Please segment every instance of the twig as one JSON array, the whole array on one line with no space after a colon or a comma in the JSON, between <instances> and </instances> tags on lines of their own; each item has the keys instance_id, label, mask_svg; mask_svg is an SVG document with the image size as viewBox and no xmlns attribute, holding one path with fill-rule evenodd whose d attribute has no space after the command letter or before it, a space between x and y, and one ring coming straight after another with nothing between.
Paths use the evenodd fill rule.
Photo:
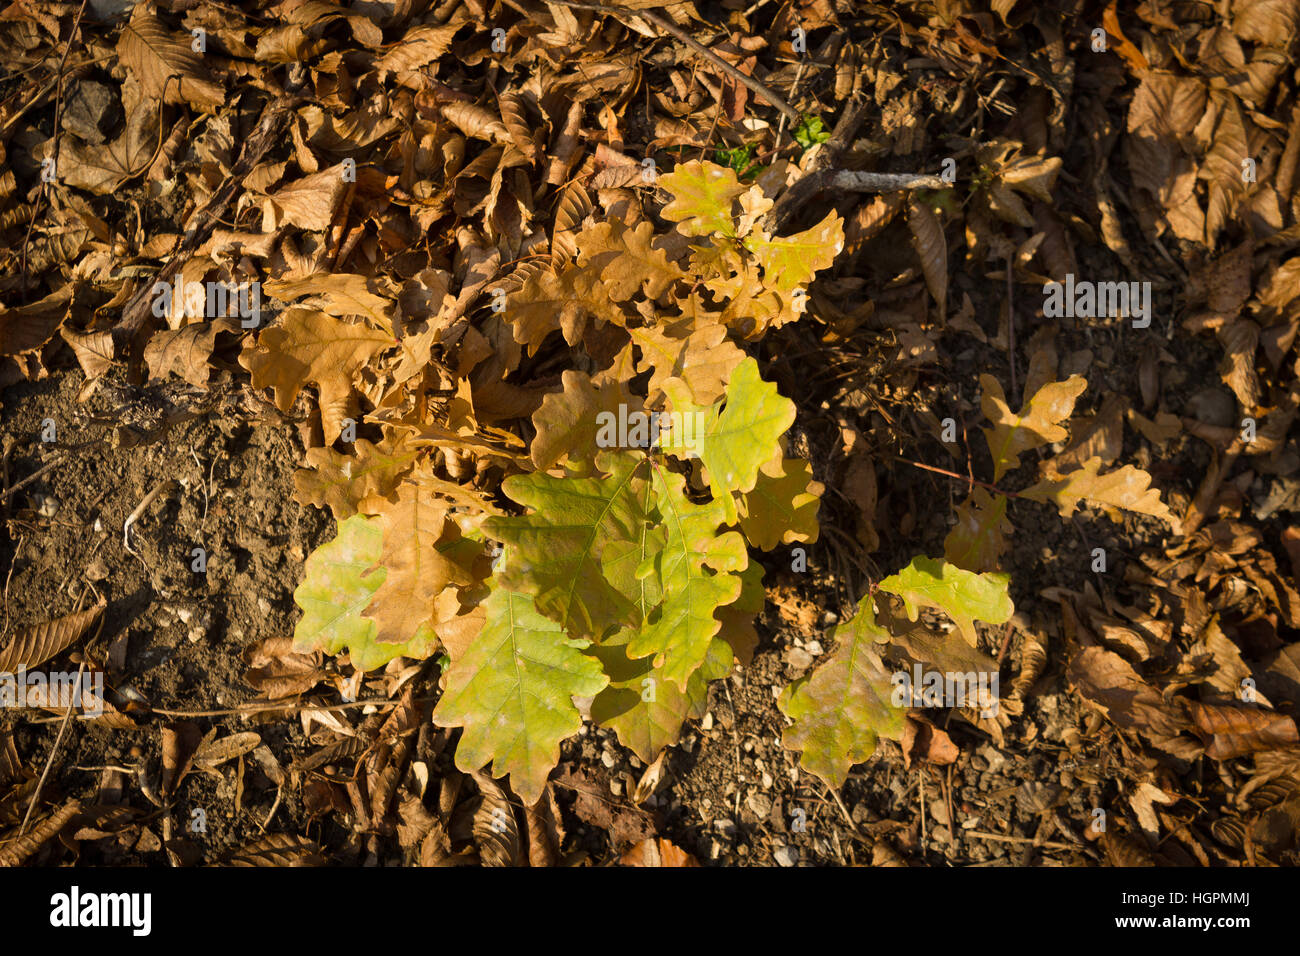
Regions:
<instances>
[{"instance_id":1,"label":"twig","mask_svg":"<svg viewBox=\"0 0 1300 956\"><path fill-rule=\"evenodd\" d=\"M927 841L926 803L925 800L925 781L920 769L918 767L918 789L920 810L921 845L923 852Z\"/></svg>"},{"instance_id":2,"label":"twig","mask_svg":"<svg viewBox=\"0 0 1300 956\"><path fill-rule=\"evenodd\" d=\"M15 492L38 479L66 457L67 453L62 451L57 453L45 464L35 472L11 486L0 494L0 501L5 501Z\"/></svg>"},{"instance_id":3,"label":"twig","mask_svg":"<svg viewBox=\"0 0 1300 956\"><path fill-rule=\"evenodd\" d=\"M33 793L17 836L21 837L24 833L51 769L73 711L73 707L70 700L69 705L65 711L59 731L49 753L41 776ZM79 666L76 687L81 688L81 676L85 669L84 659Z\"/></svg>"},{"instance_id":4,"label":"twig","mask_svg":"<svg viewBox=\"0 0 1300 956\"><path fill-rule=\"evenodd\" d=\"M893 456L894 460L911 465L916 468L939 474L965 482L971 485L976 485L1010 498L1021 498L1020 494L1002 489L996 485L966 476L944 469L918 462L899 456Z\"/></svg>"},{"instance_id":5,"label":"twig","mask_svg":"<svg viewBox=\"0 0 1300 956\"><path fill-rule=\"evenodd\" d=\"M702 45L669 21L648 9L621 9L594 3L584 3L573 0L553 0L561 5L569 8L595 11L610 15L639 16L687 46L693 51L707 59L729 77L745 86L788 117L792 122L799 123L803 116L782 97L753 77L744 73Z\"/></svg>"},{"instance_id":6,"label":"twig","mask_svg":"<svg viewBox=\"0 0 1300 956\"><path fill-rule=\"evenodd\" d=\"M850 829L860 838L867 839L866 835L862 833L858 826L853 820L851 815L842 801L837 791L833 788L827 785L826 789L843 816Z\"/></svg>"},{"instance_id":7,"label":"twig","mask_svg":"<svg viewBox=\"0 0 1300 956\"><path fill-rule=\"evenodd\" d=\"M1077 850L1077 847L1066 844L1050 841L1037 842L1031 838L1014 837L974 830L965 831L968 836L992 841L1019 844L1034 844L1043 848L1062 850Z\"/></svg>"},{"instance_id":8,"label":"twig","mask_svg":"<svg viewBox=\"0 0 1300 956\"><path fill-rule=\"evenodd\" d=\"M128 553L138 556L131 548L129 542L129 528L144 512L146 508L174 483L172 479L164 479L149 492L145 496L126 519L123 526L123 542L124 548Z\"/></svg>"},{"instance_id":9,"label":"twig","mask_svg":"<svg viewBox=\"0 0 1300 956\"><path fill-rule=\"evenodd\" d=\"M1016 349L1016 334L1013 291L1014 285L1014 261L1013 254L1009 253L1007 257L1006 279L1007 287L1008 356L1010 369L1010 383L1011 395L1015 396L1017 392Z\"/></svg>"}]
</instances>

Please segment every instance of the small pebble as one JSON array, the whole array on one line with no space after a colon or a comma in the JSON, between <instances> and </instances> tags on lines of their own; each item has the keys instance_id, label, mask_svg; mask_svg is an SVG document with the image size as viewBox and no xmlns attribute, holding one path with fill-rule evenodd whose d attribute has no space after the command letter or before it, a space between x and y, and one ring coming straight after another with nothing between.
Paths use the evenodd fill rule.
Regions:
<instances>
[{"instance_id":1,"label":"small pebble","mask_svg":"<svg viewBox=\"0 0 1300 956\"><path fill-rule=\"evenodd\" d=\"M798 849L787 845L782 845L775 850L774 857L779 866L786 867L793 867L798 863L799 857Z\"/></svg>"}]
</instances>

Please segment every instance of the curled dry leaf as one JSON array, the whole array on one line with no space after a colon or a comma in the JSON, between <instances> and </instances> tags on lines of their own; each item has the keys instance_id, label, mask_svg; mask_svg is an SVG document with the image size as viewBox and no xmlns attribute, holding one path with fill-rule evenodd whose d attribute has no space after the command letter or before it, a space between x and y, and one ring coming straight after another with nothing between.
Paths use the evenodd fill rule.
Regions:
<instances>
[{"instance_id":1,"label":"curled dry leaf","mask_svg":"<svg viewBox=\"0 0 1300 956\"><path fill-rule=\"evenodd\" d=\"M159 791L164 799L174 795L191 768L196 753L202 741L202 735L197 725L190 721L182 721L162 727L162 766Z\"/></svg>"},{"instance_id":2,"label":"curled dry leaf","mask_svg":"<svg viewBox=\"0 0 1300 956\"><path fill-rule=\"evenodd\" d=\"M1189 727L1186 715L1141 678L1129 663L1117 654L1099 647L1085 648L1070 661L1067 672L1070 681L1086 699L1101 707L1114 722L1121 727L1160 737L1173 737Z\"/></svg>"},{"instance_id":3,"label":"curled dry leaf","mask_svg":"<svg viewBox=\"0 0 1300 956\"><path fill-rule=\"evenodd\" d=\"M903 751L905 767L910 767L913 761L923 761L938 766L945 766L954 763L961 753L947 733L924 718L908 714L900 742Z\"/></svg>"},{"instance_id":4,"label":"curled dry leaf","mask_svg":"<svg viewBox=\"0 0 1300 956\"><path fill-rule=\"evenodd\" d=\"M938 216L932 207L913 198L908 205L908 226L911 232L913 245L920 259L927 287L936 303L940 322L946 318L948 278L947 249L943 228Z\"/></svg>"},{"instance_id":5,"label":"curled dry leaf","mask_svg":"<svg viewBox=\"0 0 1300 956\"><path fill-rule=\"evenodd\" d=\"M205 740L194 754L193 764L201 769L210 770L238 757L252 752L260 746L262 737L254 732L239 732L219 739Z\"/></svg>"},{"instance_id":6,"label":"curled dry leaf","mask_svg":"<svg viewBox=\"0 0 1300 956\"><path fill-rule=\"evenodd\" d=\"M279 636L266 639L246 649L243 655L248 668L243 676L244 681L252 686L268 699L292 697L306 692L325 678L319 651L300 651L295 648L293 638Z\"/></svg>"},{"instance_id":7,"label":"curled dry leaf","mask_svg":"<svg viewBox=\"0 0 1300 956\"><path fill-rule=\"evenodd\" d=\"M1261 751L1290 748L1300 745L1300 733L1292 717L1257 708L1225 704L1209 704L1190 700L1185 702L1195 731L1205 742L1207 755L1219 760L1227 760Z\"/></svg>"},{"instance_id":8,"label":"curled dry leaf","mask_svg":"<svg viewBox=\"0 0 1300 956\"><path fill-rule=\"evenodd\" d=\"M69 801L53 814L35 825L31 830L11 843L0 845L0 867L11 867L18 866L66 827L81 811L81 803L74 799Z\"/></svg>"},{"instance_id":9,"label":"curled dry leaf","mask_svg":"<svg viewBox=\"0 0 1300 956\"><path fill-rule=\"evenodd\" d=\"M480 790L480 797L473 814L472 834L484 866L522 866L525 859L517 820L513 812L512 803L506 792L485 774L475 773L473 777Z\"/></svg>"},{"instance_id":10,"label":"curled dry leaf","mask_svg":"<svg viewBox=\"0 0 1300 956\"><path fill-rule=\"evenodd\" d=\"M208 322L198 322L173 330L160 330L153 335L145 349L144 357L153 377L161 379L173 373L193 385L202 387L207 384L210 370L209 361L219 332L236 332L240 324L233 318L219 318Z\"/></svg>"}]
</instances>

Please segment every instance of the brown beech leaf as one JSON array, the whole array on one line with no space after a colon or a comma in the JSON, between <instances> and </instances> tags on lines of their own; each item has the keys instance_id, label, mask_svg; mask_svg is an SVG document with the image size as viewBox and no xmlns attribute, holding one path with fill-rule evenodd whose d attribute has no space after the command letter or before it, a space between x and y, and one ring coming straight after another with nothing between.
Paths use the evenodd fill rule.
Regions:
<instances>
[{"instance_id":1,"label":"brown beech leaf","mask_svg":"<svg viewBox=\"0 0 1300 956\"><path fill-rule=\"evenodd\" d=\"M946 318L948 274L946 239L938 216L933 208L913 198L908 207L908 226L912 235L913 246L919 256L927 288L936 303L940 322Z\"/></svg>"},{"instance_id":2,"label":"brown beech leaf","mask_svg":"<svg viewBox=\"0 0 1300 956\"><path fill-rule=\"evenodd\" d=\"M330 227L337 206L347 188L343 175L344 166L340 164L317 172L288 184L268 196L263 203L263 232L273 232L283 226L287 225L310 231L324 231Z\"/></svg>"},{"instance_id":3,"label":"brown beech leaf","mask_svg":"<svg viewBox=\"0 0 1300 956\"><path fill-rule=\"evenodd\" d=\"M483 865L491 867L511 867L524 865L525 857L518 822L513 811L512 803L506 792L485 773L473 773L473 778L480 791L480 798L473 813L472 832Z\"/></svg>"},{"instance_id":4,"label":"brown beech leaf","mask_svg":"<svg viewBox=\"0 0 1300 956\"><path fill-rule=\"evenodd\" d=\"M314 867L327 865L322 846L308 838L290 834L269 834L231 852L226 859L226 865L236 867Z\"/></svg>"},{"instance_id":5,"label":"brown beech leaf","mask_svg":"<svg viewBox=\"0 0 1300 956\"><path fill-rule=\"evenodd\" d=\"M0 654L0 673L12 673L21 668L30 669L41 664L60 653L78 640L95 621L107 605L102 599L98 604L86 610L62 616L42 624L28 627L19 631Z\"/></svg>"},{"instance_id":6,"label":"brown beech leaf","mask_svg":"<svg viewBox=\"0 0 1300 956\"><path fill-rule=\"evenodd\" d=\"M380 280L360 275L322 272L294 280L269 280L262 287L267 294L303 307L314 308L333 316L342 318L357 316L367 318L385 331L392 332L395 303L395 294L388 294Z\"/></svg>"},{"instance_id":7,"label":"brown beech leaf","mask_svg":"<svg viewBox=\"0 0 1300 956\"><path fill-rule=\"evenodd\" d=\"M292 637L279 636L268 638L246 649L242 654L248 667L242 679L268 699L291 697L304 693L324 679L325 673L319 651L298 651Z\"/></svg>"},{"instance_id":8,"label":"brown beech leaf","mask_svg":"<svg viewBox=\"0 0 1300 956\"><path fill-rule=\"evenodd\" d=\"M548 783L542 797L534 804L525 808L525 820L529 865L535 867L551 867L559 865L561 861L560 849L565 835L553 785Z\"/></svg>"},{"instance_id":9,"label":"brown beech leaf","mask_svg":"<svg viewBox=\"0 0 1300 956\"><path fill-rule=\"evenodd\" d=\"M1121 727L1160 737L1173 737L1189 726L1186 716L1139 676L1129 663L1117 654L1100 647L1087 647L1070 660L1067 672L1070 681L1084 698L1103 708L1111 720Z\"/></svg>"},{"instance_id":10,"label":"brown beech leaf","mask_svg":"<svg viewBox=\"0 0 1300 956\"><path fill-rule=\"evenodd\" d=\"M561 194L555 217L555 224L551 241L552 266L557 269L566 264L577 254L577 235L584 221L592 212L594 208L587 191L581 184L571 183Z\"/></svg>"},{"instance_id":11,"label":"brown beech leaf","mask_svg":"<svg viewBox=\"0 0 1300 956\"><path fill-rule=\"evenodd\" d=\"M171 104L189 104L209 113L224 104L226 99L224 87L210 80L206 60L191 49L192 39L189 34L175 32L154 16L151 5L142 3L135 6L130 20L123 28L117 47L118 59L140 82L145 99L156 101L162 99Z\"/></svg>"},{"instance_id":12,"label":"brown beech leaf","mask_svg":"<svg viewBox=\"0 0 1300 956\"><path fill-rule=\"evenodd\" d=\"M1262 751L1300 746L1300 733L1293 717L1252 707L1223 704L1211 704L1188 700L1186 704L1195 731L1205 743L1207 755L1219 760L1227 760Z\"/></svg>"},{"instance_id":13,"label":"brown beech leaf","mask_svg":"<svg viewBox=\"0 0 1300 956\"><path fill-rule=\"evenodd\" d=\"M31 304L12 308L0 307L0 355L14 355L40 348L54 336L71 311L75 287L66 283L57 291Z\"/></svg>"},{"instance_id":14,"label":"brown beech leaf","mask_svg":"<svg viewBox=\"0 0 1300 956\"><path fill-rule=\"evenodd\" d=\"M696 859L666 839L658 838L650 838L635 845L622 855L620 865L635 867L699 867Z\"/></svg>"},{"instance_id":15,"label":"brown beech leaf","mask_svg":"<svg viewBox=\"0 0 1300 956\"><path fill-rule=\"evenodd\" d=\"M201 769L213 769L231 760L252 752L261 744L262 738L257 733L247 731L230 734L224 737L204 740L193 755L193 764Z\"/></svg>"},{"instance_id":16,"label":"brown beech leaf","mask_svg":"<svg viewBox=\"0 0 1300 956\"><path fill-rule=\"evenodd\" d=\"M24 835L7 844L0 844L0 867L16 867L33 854L68 825L83 809L78 800L72 799L49 817L37 823Z\"/></svg>"},{"instance_id":17,"label":"brown beech leaf","mask_svg":"<svg viewBox=\"0 0 1300 956\"><path fill-rule=\"evenodd\" d=\"M375 63L381 81L390 73L402 74L413 71L418 71L439 59L449 48L454 35L464 24L464 16L455 16L452 21L444 25L419 25L408 29L399 41Z\"/></svg>"},{"instance_id":18,"label":"brown beech leaf","mask_svg":"<svg viewBox=\"0 0 1300 956\"><path fill-rule=\"evenodd\" d=\"M114 345L110 331L89 332L83 333L65 328L60 328L60 335L73 349L79 364L87 377L92 379L100 377L111 368L114 355Z\"/></svg>"},{"instance_id":19,"label":"brown beech leaf","mask_svg":"<svg viewBox=\"0 0 1300 956\"><path fill-rule=\"evenodd\" d=\"M197 725L191 721L181 721L163 727L161 732L162 738L162 769L160 785L160 793L165 798L174 795L191 768L194 757L202 741L202 734Z\"/></svg>"}]
</instances>

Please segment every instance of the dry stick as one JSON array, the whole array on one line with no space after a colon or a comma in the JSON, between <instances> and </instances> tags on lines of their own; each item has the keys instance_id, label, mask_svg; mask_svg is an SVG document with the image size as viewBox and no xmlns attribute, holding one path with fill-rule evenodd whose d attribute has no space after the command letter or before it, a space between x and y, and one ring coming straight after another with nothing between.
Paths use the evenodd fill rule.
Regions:
<instances>
[{"instance_id":1,"label":"dry stick","mask_svg":"<svg viewBox=\"0 0 1300 956\"><path fill-rule=\"evenodd\" d=\"M918 173L883 173L842 170L827 170L806 175L787 190L770 213L763 227L775 232L818 193L876 193L895 192L916 189L949 189L949 185L938 176Z\"/></svg>"},{"instance_id":2,"label":"dry stick","mask_svg":"<svg viewBox=\"0 0 1300 956\"><path fill-rule=\"evenodd\" d=\"M992 841L1019 844L1035 844L1035 840L1031 838L1016 837L974 830L968 830L965 835L973 837ZM1044 841L1035 845L1042 848L1075 851L1078 847L1051 841Z\"/></svg>"},{"instance_id":3,"label":"dry stick","mask_svg":"<svg viewBox=\"0 0 1300 956\"><path fill-rule=\"evenodd\" d=\"M569 8L596 11L611 15L633 15L641 17L656 27L669 34L698 54L704 57L735 81L741 83L796 123L802 121L802 115L783 98L755 78L744 73L692 38L675 25L648 9L621 9L593 3L584 3L573 0L553 0L561 5Z\"/></svg>"},{"instance_id":4,"label":"dry stick","mask_svg":"<svg viewBox=\"0 0 1300 956\"><path fill-rule=\"evenodd\" d=\"M33 793L19 831L20 838L24 833L51 769L73 711L72 701L69 701L58 733L47 758L45 766L36 788ZM79 666L76 688L80 689L81 677L85 669L84 659Z\"/></svg>"},{"instance_id":5,"label":"dry stick","mask_svg":"<svg viewBox=\"0 0 1300 956\"><path fill-rule=\"evenodd\" d=\"M17 491L36 480L55 466L67 456L67 452L58 452L45 464L35 472L11 486L0 494L0 501L5 501Z\"/></svg>"},{"instance_id":6,"label":"dry stick","mask_svg":"<svg viewBox=\"0 0 1300 956\"><path fill-rule=\"evenodd\" d=\"M1021 498L1020 494L1002 489L994 484L971 478L951 471L897 456L894 456L894 460L911 465L916 468L939 474L965 482L971 485L976 485L1010 498Z\"/></svg>"},{"instance_id":7,"label":"dry stick","mask_svg":"<svg viewBox=\"0 0 1300 956\"><path fill-rule=\"evenodd\" d=\"M169 478L161 481L150 491L149 491L126 519L123 526L123 546L128 553L135 554L129 546L129 529L155 499L174 484L174 480Z\"/></svg>"},{"instance_id":8,"label":"dry stick","mask_svg":"<svg viewBox=\"0 0 1300 956\"><path fill-rule=\"evenodd\" d=\"M780 197L764 219L764 228L770 233L776 233L782 224L804 206L817 190L810 176L823 172L836 165L864 122L870 102L867 96L859 90L853 94L837 121L830 137L822 146L821 150L813 156L805 176L794 184Z\"/></svg>"}]
</instances>

